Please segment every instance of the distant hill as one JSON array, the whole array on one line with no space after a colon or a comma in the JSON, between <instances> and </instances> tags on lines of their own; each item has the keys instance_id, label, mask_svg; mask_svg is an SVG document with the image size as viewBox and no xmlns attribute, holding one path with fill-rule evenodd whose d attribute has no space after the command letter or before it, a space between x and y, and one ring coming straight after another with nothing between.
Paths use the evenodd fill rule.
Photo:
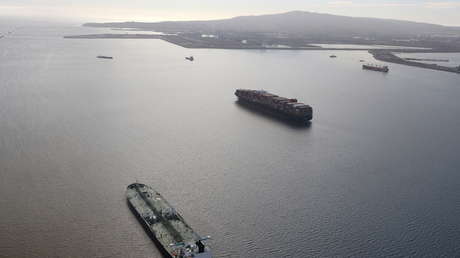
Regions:
<instances>
[{"instance_id":1,"label":"distant hill","mask_svg":"<svg viewBox=\"0 0 460 258\"><path fill-rule=\"evenodd\" d=\"M133 22L111 23L88 23L83 26L99 27L130 28L161 31L164 32L196 32L207 33L226 32L249 33L285 33L290 35L305 36L313 35L318 36L332 35L340 37L341 36L371 36L375 37L384 36L405 36L428 35L447 35L451 34L460 35L460 27L451 27L426 23L413 22L407 21L384 19L351 17L300 11L293 11L288 13L252 16L242 16L229 19L202 21L175 21L151 23Z\"/></svg>"}]
</instances>

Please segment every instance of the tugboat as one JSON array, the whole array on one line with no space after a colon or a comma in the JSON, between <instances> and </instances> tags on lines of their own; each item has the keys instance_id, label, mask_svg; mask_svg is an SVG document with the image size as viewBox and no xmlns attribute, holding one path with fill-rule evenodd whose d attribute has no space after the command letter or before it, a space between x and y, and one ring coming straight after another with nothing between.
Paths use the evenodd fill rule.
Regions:
<instances>
[{"instance_id":1,"label":"tugboat","mask_svg":"<svg viewBox=\"0 0 460 258\"><path fill-rule=\"evenodd\" d=\"M104 56L101 55L97 56L97 58L104 59L113 59L113 57L109 56Z\"/></svg>"},{"instance_id":2,"label":"tugboat","mask_svg":"<svg viewBox=\"0 0 460 258\"><path fill-rule=\"evenodd\" d=\"M185 59L190 61L194 61L194 57L192 56L188 57L185 57Z\"/></svg>"},{"instance_id":3,"label":"tugboat","mask_svg":"<svg viewBox=\"0 0 460 258\"><path fill-rule=\"evenodd\" d=\"M371 64L365 64L361 67L365 70L369 70L382 72L387 73L389 72L389 70L388 66L383 66Z\"/></svg>"},{"instance_id":4,"label":"tugboat","mask_svg":"<svg viewBox=\"0 0 460 258\"><path fill-rule=\"evenodd\" d=\"M178 212L157 192L152 188L146 185L139 183L133 183L127 187L126 194L129 207L141 223L149 235L157 244L164 255L171 258L213 258L209 248L205 243L210 237L201 237L189 226Z\"/></svg>"}]
</instances>

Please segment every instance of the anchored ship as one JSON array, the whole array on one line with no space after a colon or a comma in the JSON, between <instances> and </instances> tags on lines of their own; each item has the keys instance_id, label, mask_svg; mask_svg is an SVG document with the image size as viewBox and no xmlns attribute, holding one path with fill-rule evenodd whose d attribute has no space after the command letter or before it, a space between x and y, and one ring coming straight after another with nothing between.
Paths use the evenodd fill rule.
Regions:
<instances>
[{"instance_id":1,"label":"anchored ship","mask_svg":"<svg viewBox=\"0 0 460 258\"><path fill-rule=\"evenodd\" d=\"M388 66L384 66L369 64L365 64L361 67L366 70L370 70L382 72L387 73L389 72L389 70Z\"/></svg>"},{"instance_id":2,"label":"anchored ship","mask_svg":"<svg viewBox=\"0 0 460 258\"><path fill-rule=\"evenodd\" d=\"M185 57L185 59L190 61L194 61L194 57L192 56L188 57Z\"/></svg>"},{"instance_id":3,"label":"anchored ship","mask_svg":"<svg viewBox=\"0 0 460 258\"><path fill-rule=\"evenodd\" d=\"M191 257L202 258L211 258L212 256L209 248L205 243L210 237L202 238L188 225L182 217L160 194L150 187L146 185L138 183L133 183L127 187L126 195L130 208L140 221L151 237L160 247L165 256L175 258L187 258Z\"/></svg>"},{"instance_id":4,"label":"anchored ship","mask_svg":"<svg viewBox=\"0 0 460 258\"><path fill-rule=\"evenodd\" d=\"M291 120L293 120L305 122L310 121L313 117L313 111L311 106L298 102L297 99L291 99L272 94L266 91L262 90L237 89L235 93L239 100L245 102L258 106L262 108L273 112Z\"/></svg>"},{"instance_id":5,"label":"anchored ship","mask_svg":"<svg viewBox=\"0 0 460 258\"><path fill-rule=\"evenodd\" d=\"M101 56L97 56L97 58L104 59L113 59L113 57L109 56L105 56L99 55Z\"/></svg>"}]
</instances>

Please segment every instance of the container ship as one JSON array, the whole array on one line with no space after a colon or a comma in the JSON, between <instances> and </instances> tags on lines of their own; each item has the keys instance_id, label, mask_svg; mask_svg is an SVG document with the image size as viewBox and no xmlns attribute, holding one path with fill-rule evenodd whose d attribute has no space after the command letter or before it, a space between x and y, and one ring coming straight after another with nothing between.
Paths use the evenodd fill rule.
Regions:
<instances>
[{"instance_id":1,"label":"container ship","mask_svg":"<svg viewBox=\"0 0 460 258\"><path fill-rule=\"evenodd\" d=\"M389 70L388 66L382 66L369 64L365 64L361 67L366 70L370 70L382 72L387 73L389 72Z\"/></svg>"},{"instance_id":2,"label":"container ship","mask_svg":"<svg viewBox=\"0 0 460 258\"><path fill-rule=\"evenodd\" d=\"M97 58L104 59L112 59L114 58L110 56L106 56L101 55L97 56Z\"/></svg>"},{"instance_id":3,"label":"container ship","mask_svg":"<svg viewBox=\"0 0 460 258\"><path fill-rule=\"evenodd\" d=\"M211 258L212 256L209 247L204 243L209 237L203 238L198 235L185 221L179 213L157 192L152 188L146 185L138 183L133 183L127 187L126 193L128 205L139 220L149 235L157 244L160 248L162 252L166 257L177 258L187 258L191 257L202 258Z\"/></svg>"},{"instance_id":4,"label":"container ship","mask_svg":"<svg viewBox=\"0 0 460 258\"><path fill-rule=\"evenodd\" d=\"M262 108L262 109L270 111L280 115L285 118L292 120L304 122L310 121L313 117L313 112L312 108L308 105L298 102L297 99L291 99L272 94L266 91L262 90L236 89L235 94L238 98L240 102L244 102L255 105Z\"/></svg>"}]
</instances>

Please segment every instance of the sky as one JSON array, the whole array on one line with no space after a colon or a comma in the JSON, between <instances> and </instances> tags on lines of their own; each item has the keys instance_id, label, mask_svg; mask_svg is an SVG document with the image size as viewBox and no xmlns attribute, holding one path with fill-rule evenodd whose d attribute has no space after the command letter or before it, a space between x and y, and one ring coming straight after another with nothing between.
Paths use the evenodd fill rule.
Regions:
<instances>
[{"instance_id":1,"label":"sky","mask_svg":"<svg viewBox=\"0 0 460 258\"><path fill-rule=\"evenodd\" d=\"M78 22L129 21L144 21L187 20L203 20L227 18L243 15L253 15L277 13L298 10L361 17L388 18L433 23L454 26L460 26L460 0L0 0L0 18L11 17L65 20Z\"/></svg>"}]
</instances>

